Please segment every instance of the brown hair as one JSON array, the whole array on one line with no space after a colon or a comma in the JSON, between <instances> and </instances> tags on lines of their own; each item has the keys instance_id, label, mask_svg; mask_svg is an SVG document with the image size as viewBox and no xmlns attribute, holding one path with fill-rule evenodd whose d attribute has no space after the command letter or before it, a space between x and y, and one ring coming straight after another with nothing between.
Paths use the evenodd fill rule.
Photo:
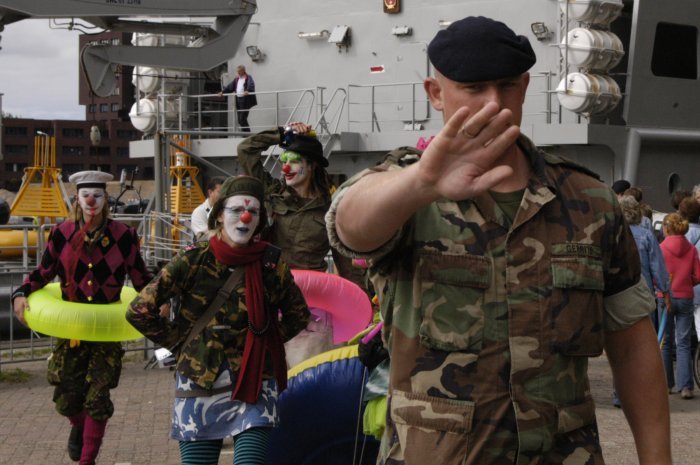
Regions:
<instances>
[{"instance_id":1,"label":"brown hair","mask_svg":"<svg viewBox=\"0 0 700 465\"><path fill-rule=\"evenodd\" d=\"M629 195L633 197L637 202L641 202L643 197L641 189L640 189L636 187L630 187L624 191L623 195Z\"/></svg>"},{"instance_id":2,"label":"brown hair","mask_svg":"<svg viewBox=\"0 0 700 465\"><path fill-rule=\"evenodd\" d=\"M639 204L637 200L631 195L624 195L619 199L620 206L622 210L623 215L628 224L633 225L638 225L641 221L641 209Z\"/></svg>"},{"instance_id":3,"label":"brown hair","mask_svg":"<svg viewBox=\"0 0 700 465\"><path fill-rule=\"evenodd\" d=\"M664 216L663 224L666 228L669 235L684 235L688 231L689 227L688 221L683 219L680 214L676 213L672 213Z\"/></svg>"},{"instance_id":4,"label":"brown hair","mask_svg":"<svg viewBox=\"0 0 700 465\"><path fill-rule=\"evenodd\" d=\"M690 223L696 223L700 222L700 203L692 197L687 197L680 202L679 209L679 213L683 219L687 220Z\"/></svg>"}]
</instances>

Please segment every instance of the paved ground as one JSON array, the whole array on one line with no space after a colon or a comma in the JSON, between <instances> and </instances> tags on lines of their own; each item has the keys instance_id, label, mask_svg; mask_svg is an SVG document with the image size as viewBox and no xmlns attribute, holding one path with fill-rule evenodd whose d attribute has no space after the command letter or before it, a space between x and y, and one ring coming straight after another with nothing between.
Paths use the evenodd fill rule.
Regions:
<instances>
[{"instance_id":1,"label":"paved ground","mask_svg":"<svg viewBox=\"0 0 700 465\"><path fill-rule=\"evenodd\" d=\"M125 363L120 385L113 393L116 413L108 425L106 438L97 462L101 465L174 465L179 463L179 451L176 443L168 439L169 416L173 393L173 375L166 369L143 370L145 363L141 361L129 361ZM35 465L72 465L65 451L69 428L67 422L54 411L51 399L52 389L45 381L44 363L27 363L19 365L3 366L5 372L19 367L30 375L30 380L21 384L0 383L0 464ZM606 462L610 465L629 465L638 464L632 438L622 412L612 406L610 397L611 375L605 357L591 360L592 389L598 406L597 411ZM700 424L700 397L692 400L683 400L678 394L670 396L674 458L674 465L700 465L700 443L697 432ZM219 464L232 464L231 443L227 441Z\"/></svg>"}]
</instances>

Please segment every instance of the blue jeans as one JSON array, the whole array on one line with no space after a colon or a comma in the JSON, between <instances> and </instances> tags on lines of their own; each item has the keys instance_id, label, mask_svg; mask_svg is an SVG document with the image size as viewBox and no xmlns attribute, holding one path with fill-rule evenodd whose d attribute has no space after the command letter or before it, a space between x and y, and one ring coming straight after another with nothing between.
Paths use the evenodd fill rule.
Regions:
<instances>
[{"instance_id":1,"label":"blue jeans","mask_svg":"<svg viewBox=\"0 0 700 465\"><path fill-rule=\"evenodd\" d=\"M684 388L693 389L692 354L691 347L691 337L694 337L694 321L693 312L694 308L692 299L680 299L672 298L672 306L674 315L667 320L665 331L665 341L662 349L662 353L666 374L667 382L669 389L675 386L680 390ZM673 357L674 345L676 354L676 375L677 384L674 380Z\"/></svg>"}]
</instances>

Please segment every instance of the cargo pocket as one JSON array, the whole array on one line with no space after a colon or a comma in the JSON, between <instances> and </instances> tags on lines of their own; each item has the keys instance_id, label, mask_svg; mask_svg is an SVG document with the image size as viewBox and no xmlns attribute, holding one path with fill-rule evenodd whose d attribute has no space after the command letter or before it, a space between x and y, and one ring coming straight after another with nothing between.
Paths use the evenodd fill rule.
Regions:
<instances>
[{"instance_id":1,"label":"cargo pocket","mask_svg":"<svg viewBox=\"0 0 700 465\"><path fill-rule=\"evenodd\" d=\"M47 374L47 380L50 385L55 386L60 386L63 375L66 348L69 340L59 339L54 350L48 359Z\"/></svg>"},{"instance_id":2,"label":"cargo pocket","mask_svg":"<svg viewBox=\"0 0 700 465\"><path fill-rule=\"evenodd\" d=\"M469 434L472 429L474 402L441 398L395 390L391 392L390 409L390 417L394 425L400 445L400 455L411 459L410 463L421 464L450 464L463 463L469 449Z\"/></svg>"},{"instance_id":3,"label":"cargo pocket","mask_svg":"<svg viewBox=\"0 0 700 465\"><path fill-rule=\"evenodd\" d=\"M89 362L87 381L99 387L103 386L110 389L116 388L118 385L122 368L122 358L125 353L120 343L95 343L100 345L95 348Z\"/></svg>"},{"instance_id":4,"label":"cargo pocket","mask_svg":"<svg viewBox=\"0 0 700 465\"><path fill-rule=\"evenodd\" d=\"M448 351L465 351L476 353L481 350L483 343L484 319L484 295L492 280L492 265L487 257L472 255L445 255L437 253L419 252L420 286L420 303L421 321L419 331L422 344L430 348Z\"/></svg>"},{"instance_id":5,"label":"cargo pocket","mask_svg":"<svg viewBox=\"0 0 700 465\"><path fill-rule=\"evenodd\" d=\"M544 334L552 334L551 351L572 356L599 356L603 349L603 296L604 284L603 265L601 259L590 257L553 257L551 264L553 291L546 323L549 330Z\"/></svg>"},{"instance_id":6,"label":"cargo pocket","mask_svg":"<svg viewBox=\"0 0 700 465\"><path fill-rule=\"evenodd\" d=\"M557 432L560 434L565 434L593 424L595 421L595 406L592 399L587 399L582 402L574 405L562 406L558 408L558 421Z\"/></svg>"}]
</instances>

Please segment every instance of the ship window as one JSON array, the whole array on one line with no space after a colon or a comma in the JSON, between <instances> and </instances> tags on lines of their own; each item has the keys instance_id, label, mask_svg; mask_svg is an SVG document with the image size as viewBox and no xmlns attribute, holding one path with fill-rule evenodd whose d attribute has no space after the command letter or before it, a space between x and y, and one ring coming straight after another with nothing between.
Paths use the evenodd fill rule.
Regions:
<instances>
[{"instance_id":1,"label":"ship window","mask_svg":"<svg viewBox=\"0 0 700 465\"><path fill-rule=\"evenodd\" d=\"M686 79L697 79L697 27L693 26L659 22L657 25L654 43L651 67L654 75L659 76Z\"/></svg>"}]
</instances>

